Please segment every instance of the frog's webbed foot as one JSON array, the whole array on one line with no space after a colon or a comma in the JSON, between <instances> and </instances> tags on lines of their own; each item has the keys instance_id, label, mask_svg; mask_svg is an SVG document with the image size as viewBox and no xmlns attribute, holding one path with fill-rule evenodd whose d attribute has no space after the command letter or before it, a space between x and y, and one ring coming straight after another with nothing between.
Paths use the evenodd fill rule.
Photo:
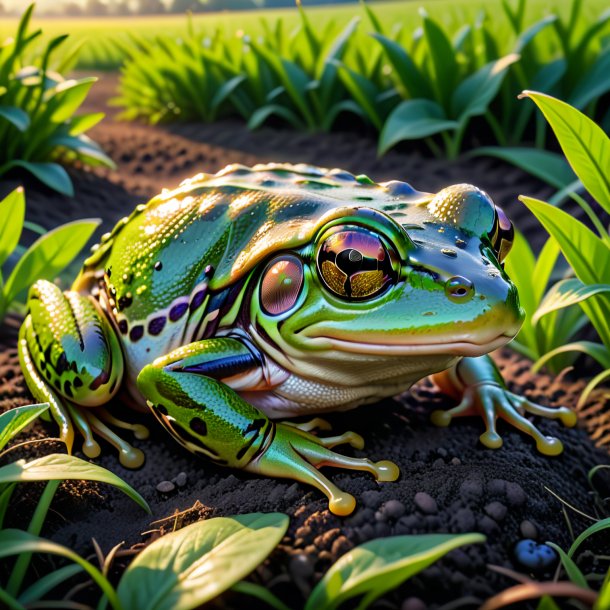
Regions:
<instances>
[{"instance_id":1,"label":"frog's webbed foot","mask_svg":"<svg viewBox=\"0 0 610 610\"><path fill-rule=\"evenodd\" d=\"M317 468L328 466L370 472L378 481L395 481L400 474L398 468L393 462L385 461L373 462L369 459L355 458L336 453L329 448L346 443L360 449L363 445L362 437L350 431L338 436L325 438L320 438L292 426L280 422L276 427L275 435L271 443L261 455L248 464L247 470L270 476L290 478L309 484L319 489L328 497L330 510L335 514L344 516L354 511L355 501L353 496L341 490L323 475Z\"/></svg>"},{"instance_id":2,"label":"frog's webbed foot","mask_svg":"<svg viewBox=\"0 0 610 610\"><path fill-rule=\"evenodd\" d=\"M503 419L535 440L538 451L549 456L559 455L563 450L563 445L560 440L554 437L543 435L535 425L527 419L526 413L551 419L559 419L565 426L570 427L575 426L577 419L576 414L567 407L551 408L539 405L510 392L500 384L492 381L486 381L465 387L462 400L456 407L446 411L433 411L431 418L432 422L439 426L448 426L454 417L465 416L479 414L484 420L486 431L479 437L482 444L490 448L499 448L503 442L495 427L497 418Z\"/></svg>"}]
</instances>

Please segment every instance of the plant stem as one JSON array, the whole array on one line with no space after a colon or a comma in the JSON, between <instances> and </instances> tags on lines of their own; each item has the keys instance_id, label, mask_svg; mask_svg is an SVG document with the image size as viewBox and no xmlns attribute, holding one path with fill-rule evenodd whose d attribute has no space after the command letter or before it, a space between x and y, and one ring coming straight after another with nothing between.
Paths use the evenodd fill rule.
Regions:
<instances>
[{"instance_id":1,"label":"plant stem","mask_svg":"<svg viewBox=\"0 0 610 610\"><path fill-rule=\"evenodd\" d=\"M503 146L507 146L507 139L505 134L499 122L493 114L489 110L485 112L485 117L492 130L493 131L499 145Z\"/></svg>"},{"instance_id":2,"label":"plant stem","mask_svg":"<svg viewBox=\"0 0 610 610\"><path fill-rule=\"evenodd\" d=\"M5 592L1 586L0 588L0 601L3 606L11 610L25 610L25 606L20 603L12 596Z\"/></svg>"},{"instance_id":3,"label":"plant stem","mask_svg":"<svg viewBox=\"0 0 610 610\"><path fill-rule=\"evenodd\" d=\"M610 247L610 236L600 220L587 201L576 192L570 192L570 197L579 204L579 205L587 215L598 232L601 239Z\"/></svg>"},{"instance_id":4,"label":"plant stem","mask_svg":"<svg viewBox=\"0 0 610 610\"><path fill-rule=\"evenodd\" d=\"M434 156L434 157L439 159L443 157L443 154L441 148L434 141L432 137L426 137L425 140L426 143L432 152Z\"/></svg>"},{"instance_id":5,"label":"plant stem","mask_svg":"<svg viewBox=\"0 0 610 610\"><path fill-rule=\"evenodd\" d=\"M47 482L45 488L36 508L28 528L28 533L38 536L41 530L52 500L58 487L61 482L60 480L52 480ZM31 558L31 553L23 553L16 561L6 587L7 592L13 596L17 595L29 566Z\"/></svg>"}]
</instances>

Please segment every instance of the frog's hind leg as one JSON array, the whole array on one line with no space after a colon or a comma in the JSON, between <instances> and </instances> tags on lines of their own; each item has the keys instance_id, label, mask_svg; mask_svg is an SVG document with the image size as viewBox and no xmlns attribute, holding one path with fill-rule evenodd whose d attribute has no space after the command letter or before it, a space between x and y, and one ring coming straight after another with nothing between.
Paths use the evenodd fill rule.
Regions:
<instances>
[{"instance_id":1,"label":"frog's hind leg","mask_svg":"<svg viewBox=\"0 0 610 610\"><path fill-rule=\"evenodd\" d=\"M297 422L287 421L282 423L286 423L285 424L306 432L310 432L314 430L324 430L328 431L332 429L331 425L328 421L320 417L316 417L312 419L305 422Z\"/></svg>"},{"instance_id":2,"label":"frog's hind leg","mask_svg":"<svg viewBox=\"0 0 610 610\"><path fill-rule=\"evenodd\" d=\"M128 454L123 441L117 442L115 433L106 434L107 426L98 426L99 418L89 419L87 409L107 403L119 388L123 373L123 357L116 334L95 300L74 292L63 292L51 282L39 281L33 285L28 296L28 314L20 330L19 354L27 385L37 400L50 403L52 416L59 424L61 437L69 451L73 450L74 426L84 438L83 451L88 457L97 457L101 450L94 438L95 431L119 449L121 459ZM127 458L129 466L135 461Z\"/></svg>"},{"instance_id":3,"label":"frog's hind leg","mask_svg":"<svg viewBox=\"0 0 610 610\"><path fill-rule=\"evenodd\" d=\"M145 366L137 378L138 387L157 418L179 443L191 451L206 456L219 464L239 468L266 476L288 478L309 484L320 490L328 497L330 510L335 514L346 515L353 511L355 504L353 496L339 489L319 471L317 467L328 466L364 471L373 474L379 481L393 481L399 476L398 467L391 462L383 461L378 462L345 456L330 450L334 445L347 443L360 448L363 440L353 432L324 439L316 436L295 426L270 421L263 412L247 402L222 380L252 374L260 365L261 357L237 339L230 337L216 337L183 346Z\"/></svg>"}]
</instances>

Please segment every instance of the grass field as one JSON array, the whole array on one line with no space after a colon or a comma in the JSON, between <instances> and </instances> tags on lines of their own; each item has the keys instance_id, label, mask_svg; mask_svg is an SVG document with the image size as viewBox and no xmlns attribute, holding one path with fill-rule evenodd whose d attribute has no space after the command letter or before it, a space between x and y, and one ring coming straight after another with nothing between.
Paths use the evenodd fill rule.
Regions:
<instances>
[{"instance_id":1,"label":"grass field","mask_svg":"<svg viewBox=\"0 0 610 610\"><path fill-rule=\"evenodd\" d=\"M119 67L124 56L120 43L128 41L130 35L152 37L159 33L181 35L187 26L185 15L148 16L79 18L34 18L33 26L42 28L46 38L65 33L70 33L70 44L83 44L79 57L78 68L112 70ZM504 27L505 18L500 8L501 0L404 0L400 1L382 1L369 3L382 22L390 26L400 22L408 30L413 30L420 22L419 11L421 7L446 26L449 31L456 31L465 22L472 22L483 8L493 20L498 20L498 28ZM299 24L297 8L287 9L213 13L193 16L194 27L203 32L219 30L231 36L245 33L251 36L257 36L263 33L263 19L272 24L280 18L288 31ZM321 28L332 19L338 24L345 23L355 15L360 15L366 20L363 10L357 4L307 8L306 0L304 4L312 22ZM528 0L526 14L528 23L550 12L565 15L569 14L571 2L567 0ZM597 18L608 5L607 0L587 0L584 4L584 13L589 20ZM3 18L0 22L0 40L12 35L17 25L17 18Z\"/></svg>"}]
</instances>

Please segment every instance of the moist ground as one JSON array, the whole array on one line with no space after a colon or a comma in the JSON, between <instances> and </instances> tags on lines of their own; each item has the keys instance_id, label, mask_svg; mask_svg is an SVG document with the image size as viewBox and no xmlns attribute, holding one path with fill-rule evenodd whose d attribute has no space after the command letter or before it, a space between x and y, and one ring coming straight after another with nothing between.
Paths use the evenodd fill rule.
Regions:
<instances>
[{"instance_id":1,"label":"moist ground","mask_svg":"<svg viewBox=\"0 0 610 610\"><path fill-rule=\"evenodd\" d=\"M445 430L430 425L430 411L453 404L425 379L409 394L328 418L337 434L351 428L365 437L366 447L353 455L396 461L402 473L398 482L378 484L368 475L328 469L327 475L358 499L357 511L345 520L329 513L321 493L299 483L261 478L221 468L187 453L149 418L139 418L151 428L151 439L135 442L148 456L144 467L134 472L122 468L110 448L97 462L121 476L145 497L154 513L150 517L119 492L106 486L81 482L62 484L43 534L88 556L94 537L104 552L123 540L126 548L148 542L160 533L203 517L261 511L285 511L291 518L287 537L251 578L267 586L297 610L314 584L338 557L357 544L376 537L400 534L479 531L487 535L487 544L459 549L378 602L376 608L437 608L461 599L460 607L478 607L481 601L515 582L488 567L494 565L527 573L515 559L512 548L519 539L551 540L566 549L571 543L570 527L579 532L591 522L568 509L567 518L553 492L586 513L596 515L599 508L586 476L594 465L610 462L607 450L595 448L591 435L610 425L601 400L590 404L579 428L567 430L555 422L539 421L543 433L560 437L567 449L556 459L539 456L532 441L507 426L499 426L505 442L501 450L488 450L477 442L483 423L475 417L457 421ZM519 170L490 159L461 158L454 162L431 160L418 150L399 149L377 160L374 138L354 131L330 135L297 134L273 127L250 133L239 121L227 120L211 125L182 125L169 128L119 123L107 119L91 133L118 165L117 171L72 172L77 195L72 199L53 194L31 181L25 181L28 219L48 228L68 220L94 216L102 218L105 231L140 202L200 171L214 172L230 163L252 164L270 161L304 162L369 174L375 180L402 179L423 191L435 191L454 182L471 182L487 190L534 244L541 244L546 236L516 197L522 193L545 199L552 191ZM511 390L546 405L574 405L586 382L573 371L556 378L543 374L531 375L529 362L506 349L495 355ZM0 330L0 411L31 402L16 360L16 320L10 318ZM35 485L21 485L8 517L8 525L26 526L39 490ZM94 91L87 110L100 110L117 80L108 76ZM48 442L13 452L11 459L62 450L59 444ZM256 603L231 593L223 597L224 608L257 608ZM54 425L39 423L23 439L56 435ZM603 498L610 494L610 481L594 480ZM603 568L585 557L584 572ZM115 577L129 559L123 556L115 562ZM91 598L93 589L79 593L74 599ZM594 541L601 549L610 543L600 537ZM113 407L118 413L125 409L117 400ZM537 578L553 577L551 569ZM14 183L0 185L7 191Z\"/></svg>"}]
</instances>

